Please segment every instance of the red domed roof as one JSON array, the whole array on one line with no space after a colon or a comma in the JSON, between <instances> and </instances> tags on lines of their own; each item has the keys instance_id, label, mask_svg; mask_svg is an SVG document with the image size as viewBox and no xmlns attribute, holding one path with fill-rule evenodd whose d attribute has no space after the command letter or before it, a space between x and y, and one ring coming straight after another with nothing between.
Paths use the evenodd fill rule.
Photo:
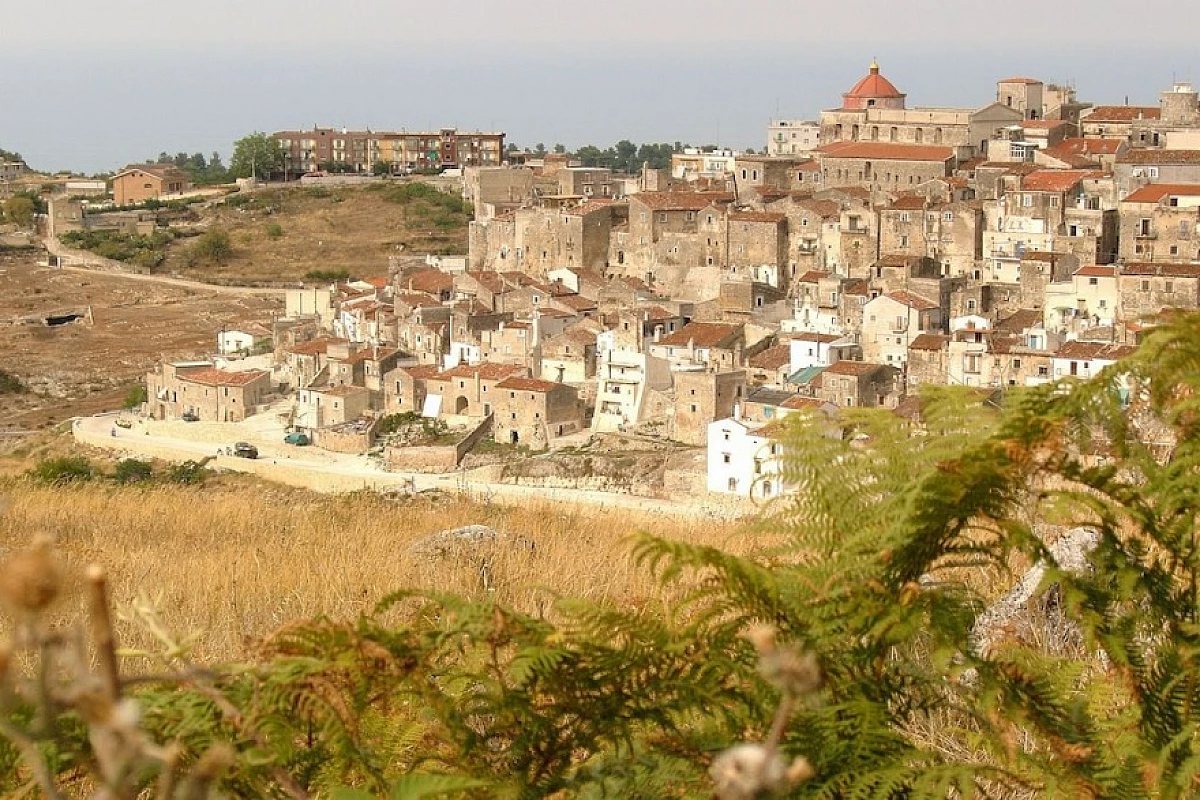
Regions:
<instances>
[{"instance_id":1,"label":"red domed roof","mask_svg":"<svg viewBox=\"0 0 1200 800\"><path fill-rule=\"evenodd\" d=\"M885 98L901 98L906 97L894 85L880 74L880 69L878 63L872 63L869 74L859 81L849 92L845 93L844 97L848 99Z\"/></svg>"}]
</instances>

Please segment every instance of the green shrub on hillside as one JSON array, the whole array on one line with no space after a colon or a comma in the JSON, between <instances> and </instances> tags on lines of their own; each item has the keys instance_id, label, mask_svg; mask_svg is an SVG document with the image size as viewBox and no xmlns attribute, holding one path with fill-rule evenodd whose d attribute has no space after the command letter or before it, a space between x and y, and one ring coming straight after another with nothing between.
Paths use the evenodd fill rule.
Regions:
<instances>
[{"instance_id":1,"label":"green shrub on hillside","mask_svg":"<svg viewBox=\"0 0 1200 800\"><path fill-rule=\"evenodd\" d=\"M119 461L114 468L113 478L116 483L121 484L149 481L152 477L152 465L146 461L130 458Z\"/></svg>"},{"instance_id":2,"label":"green shrub on hillside","mask_svg":"<svg viewBox=\"0 0 1200 800\"><path fill-rule=\"evenodd\" d=\"M225 230L213 229L200 235L188 249L186 258L189 266L207 265L212 266L217 266L225 264L232 258L233 248L229 235Z\"/></svg>"},{"instance_id":3,"label":"green shrub on hillside","mask_svg":"<svg viewBox=\"0 0 1200 800\"><path fill-rule=\"evenodd\" d=\"M87 481L91 480L100 474L96 468L87 458L80 456L64 456L43 460L26 473L29 478L41 483L58 484Z\"/></svg>"},{"instance_id":4,"label":"green shrub on hillside","mask_svg":"<svg viewBox=\"0 0 1200 800\"><path fill-rule=\"evenodd\" d=\"M0 395L5 394L17 394L26 392L27 389L19 377L0 368Z\"/></svg>"}]
</instances>

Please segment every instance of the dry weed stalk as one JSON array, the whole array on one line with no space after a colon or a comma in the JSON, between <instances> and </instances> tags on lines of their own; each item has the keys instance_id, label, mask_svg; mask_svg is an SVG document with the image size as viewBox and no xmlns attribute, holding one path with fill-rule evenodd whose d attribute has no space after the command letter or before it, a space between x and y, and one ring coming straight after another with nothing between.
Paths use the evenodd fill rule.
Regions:
<instances>
[{"instance_id":1,"label":"dry weed stalk","mask_svg":"<svg viewBox=\"0 0 1200 800\"><path fill-rule=\"evenodd\" d=\"M16 745L35 785L46 798L64 798L63 783L69 783L77 795L82 785L90 785L93 800L133 800L144 795L144 777L149 769L159 775L155 796L163 800L203 800L212 796L215 784L233 762L233 749L221 743L210 748L189 771L180 769L181 744L160 745L149 738L140 727L141 709L135 699L125 696L110 608L106 574L95 564L86 569L86 619L67 629L55 629L47 615L68 580L48 537L38 536L29 547L0 565L0 598L14 621L11 638L0 644L0 734ZM57 740L65 714L75 714L86 726L91 752L87 775L55 776L40 746ZM15 722L18 707L33 708L32 722L23 727ZM96 669L90 667L86 639L89 632L95 653Z\"/></svg>"},{"instance_id":2,"label":"dry weed stalk","mask_svg":"<svg viewBox=\"0 0 1200 800\"><path fill-rule=\"evenodd\" d=\"M716 758L710 770L718 800L756 800L765 796L778 795L814 776L814 770L806 758L797 756L789 765L778 750L786 724L797 704L815 696L823 686L824 679L815 656L791 646L779 646L773 626L759 625L745 634L758 651L760 675L781 692L782 697L766 739L761 743L743 743L730 748Z\"/></svg>"}]
</instances>

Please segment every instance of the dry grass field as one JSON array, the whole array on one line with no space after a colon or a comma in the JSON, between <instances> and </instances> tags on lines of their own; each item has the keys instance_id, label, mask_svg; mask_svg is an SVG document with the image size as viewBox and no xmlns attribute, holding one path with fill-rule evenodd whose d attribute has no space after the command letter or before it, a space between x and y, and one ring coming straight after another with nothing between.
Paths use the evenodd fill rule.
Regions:
<instances>
[{"instance_id":1,"label":"dry grass field","mask_svg":"<svg viewBox=\"0 0 1200 800\"><path fill-rule=\"evenodd\" d=\"M241 200L236 194L223 203L204 210L192 229L225 231L233 248L232 258L225 264L188 264L187 253L195 239L180 238L169 246L167 261L155 271L222 284L294 284L311 271L345 271L356 278L388 274L389 257L429 253L466 254L468 217L462 213L447 213L444 208L421 199L409 200L396 193L403 184L381 184L368 187L338 188L273 188L255 191L244 205L233 205ZM457 201L457 195L450 194L436 198L452 207Z\"/></svg>"},{"instance_id":2,"label":"dry grass field","mask_svg":"<svg viewBox=\"0 0 1200 800\"><path fill-rule=\"evenodd\" d=\"M10 478L0 485L0 549L19 549L38 531L54 536L72 574L78 576L89 562L101 563L111 572L115 604L127 610L140 598L154 602L167 626L179 634L195 634L195 657L202 663L246 658L262 638L287 622L322 615L346 620L372 608L386 593L406 587L486 597L531 613L553 614L553 599L559 594L633 607L670 605L677 598L632 561L626 537L639 529L744 553L760 536L733 524L668 520L625 513L554 507L503 508L442 499L399 502L368 494L321 496L228 476L201 488L160 487L143 489L97 484L45 487ZM480 569L480 551L467 549L456 555L420 555L409 551L413 542L440 530L478 522L532 542L532 548L503 546L493 550L486 570ZM119 631L124 647L152 646L145 629L124 620ZM82 599L76 595L61 600L60 614L78 613Z\"/></svg>"}]
</instances>

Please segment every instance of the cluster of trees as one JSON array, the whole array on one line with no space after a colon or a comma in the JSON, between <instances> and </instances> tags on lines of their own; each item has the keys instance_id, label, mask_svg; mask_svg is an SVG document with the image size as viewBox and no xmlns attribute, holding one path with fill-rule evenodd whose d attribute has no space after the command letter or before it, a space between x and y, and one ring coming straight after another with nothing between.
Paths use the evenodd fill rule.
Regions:
<instances>
[{"instance_id":1,"label":"cluster of trees","mask_svg":"<svg viewBox=\"0 0 1200 800\"><path fill-rule=\"evenodd\" d=\"M3 148L0 148L0 161L22 161L24 160L20 153L13 151L9 151Z\"/></svg>"},{"instance_id":2,"label":"cluster of trees","mask_svg":"<svg viewBox=\"0 0 1200 800\"><path fill-rule=\"evenodd\" d=\"M567 155L582 162L583 166L592 167L606 167L618 172L635 173L641 170L643 166L659 169L668 169L671 164L671 156L689 146L680 142L670 143L644 143L640 145L628 140L622 140L604 149L593 145L586 145L573 152L568 151L565 145L555 144L551 150L547 150L545 143L538 143L529 151L538 157L543 156L550 152ZM518 152L521 148L517 144L510 144L507 148L509 152Z\"/></svg>"},{"instance_id":3,"label":"cluster of trees","mask_svg":"<svg viewBox=\"0 0 1200 800\"><path fill-rule=\"evenodd\" d=\"M0 674L6 700L0 746L0 789L13 794L31 781L77 789L84 773L131 798L171 783L171 771L191 766L233 796L688 798L858 798L880 800L968 797L1183 798L1200 789L1200 416L1200 314L1156 327L1134 356L1089 382L1054 384L991 397L960 387L931 388L915 420L876 408L793 414L785 424L786 479L799 491L765 510L755 537L762 549L743 556L645 534L633 540L633 562L686 595L682 603L623 608L564 598L537 614L442 593L397 592L357 621L320 619L288 626L263 643L257 663L201 670L187 663L188 649L159 627L163 667L140 680L121 681L115 653L105 662L112 694L136 698L141 714L69 714L45 698L93 697L83 692L49 692L16 668ZM6 597L22 603L29 664L84 635L36 639L48 572L35 551L0 571ZM1036 601L1015 609L985 646L978 634L988 607L1033 562L1044 566ZM1091 548L1060 565L1048 543L1072 530L1087 532ZM98 746L119 722L122 748ZM44 666L32 675L60 676Z\"/></svg>"},{"instance_id":4,"label":"cluster of trees","mask_svg":"<svg viewBox=\"0 0 1200 800\"><path fill-rule=\"evenodd\" d=\"M164 151L159 154L156 163L173 164L189 175L193 185L213 185L225 183L229 180L228 170L223 163L220 153L214 151L207 159L202 153L188 154L182 151L172 156Z\"/></svg>"}]
</instances>

